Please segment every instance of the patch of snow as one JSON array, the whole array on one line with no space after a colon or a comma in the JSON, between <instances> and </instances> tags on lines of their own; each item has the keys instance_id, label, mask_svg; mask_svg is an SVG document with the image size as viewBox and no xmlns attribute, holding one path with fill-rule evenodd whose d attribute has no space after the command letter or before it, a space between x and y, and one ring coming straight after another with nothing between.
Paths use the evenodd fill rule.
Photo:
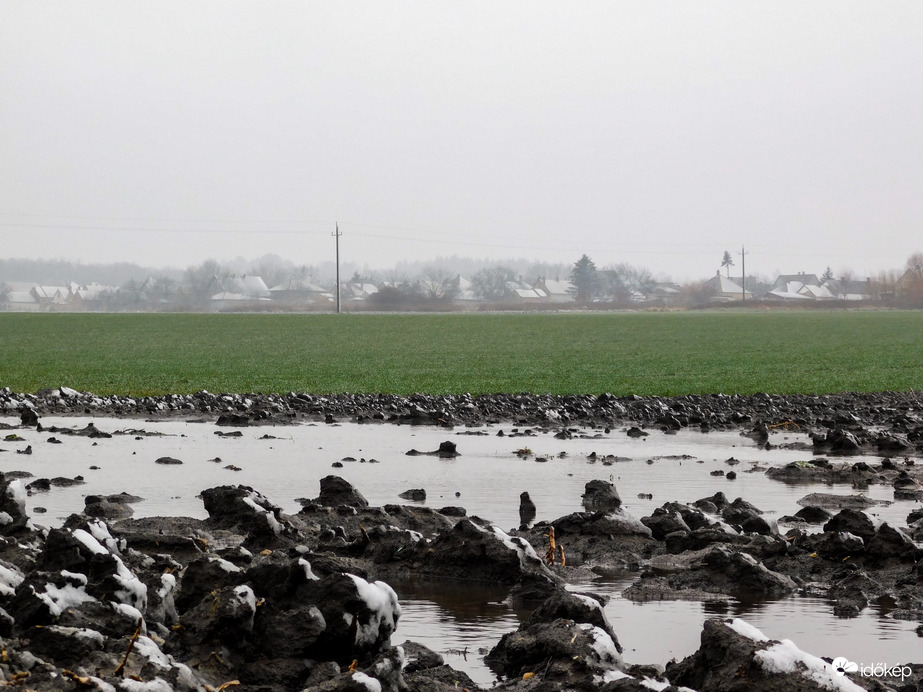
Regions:
<instances>
[{"instance_id":1,"label":"patch of snow","mask_svg":"<svg viewBox=\"0 0 923 692\"><path fill-rule=\"evenodd\" d=\"M220 568L229 573L237 573L241 570L235 565L229 561L217 556L209 556L208 559L210 563L218 565Z\"/></svg>"},{"instance_id":2,"label":"patch of snow","mask_svg":"<svg viewBox=\"0 0 923 692\"><path fill-rule=\"evenodd\" d=\"M145 624L142 613L136 607L122 603L110 602L111 607L118 613L124 616L137 625L140 621L142 629L142 634L147 632L146 622Z\"/></svg>"},{"instance_id":3,"label":"patch of snow","mask_svg":"<svg viewBox=\"0 0 923 692\"><path fill-rule=\"evenodd\" d=\"M592 646L598 662L602 664L620 664L622 660L612 639L606 632L597 626L585 623L578 625L580 629L586 631L593 641Z\"/></svg>"},{"instance_id":4,"label":"patch of snow","mask_svg":"<svg viewBox=\"0 0 923 692\"><path fill-rule=\"evenodd\" d=\"M139 681L128 678L124 679L120 683L121 688L126 692L173 692L173 688L162 678L157 677L149 681Z\"/></svg>"},{"instance_id":5,"label":"patch of snow","mask_svg":"<svg viewBox=\"0 0 923 692\"><path fill-rule=\"evenodd\" d=\"M108 554L109 552L96 538L86 531L82 529L76 529L72 531L72 535L86 547L91 552L95 554Z\"/></svg>"},{"instance_id":6,"label":"patch of snow","mask_svg":"<svg viewBox=\"0 0 923 692\"><path fill-rule=\"evenodd\" d=\"M116 564L116 573L114 577L121 587L113 594L119 601L136 607L142 611L146 610L147 602L147 588L125 565L121 558L117 553L117 543L109 533L106 525L102 522L97 521L89 524L92 534L82 529L76 529L72 531L72 535L94 554L107 554L112 556ZM105 542L108 548L104 546L101 541Z\"/></svg>"},{"instance_id":7,"label":"patch of snow","mask_svg":"<svg viewBox=\"0 0 923 692\"><path fill-rule=\"evenodd\" d=\"M145 584L125 566L119 557L113 556L117 562L118 571L114 578L121 584L122 588L113 593L120 601L136 607L142 611L146 610L147 604L147 588Z\"/></svg>"},{"instance_id":8,"label":"patch of snow","mask_svg":"<svg viewBox=\"0 0 923 692\"><path fill-rule=\"evenodd\" d=\"M309 561L308 561L303 558L299 558L298 563L303 568L306 578L310 581L320 580L313 572Z\"/></svg>"},{"instance_id":9,"label":"patch of snow","mask_svg":"<svg viewBox=\"0 0 923 692\"><path fill-rule=\"evenodd\" d=\"M381 684L378 680L358 671L352 673L353 680L364 685L369 692L382 692L382 688Z\"/></svg>"},{"instance_id":10,"label":"patch of snow","mask_svg":"<svg viewBox=\"0 0 923 692\"><path fill-rule=\"evenodd\" d=\"M403 670L406 664L406 659L403 647L397 646L395 649L396 656L393 658L389 656L384 657L374 665L371 671L376 678L387 681L392 679Z\"/></svg>"},{"instance_id":11,"label":"patch of snow","mask_svg":"<svg viewBox=\"0 0 923 692\"><path fill-rule=\"evenodd\" d=\"M837 532L837 536L841 541L852 540L858 541L864 545L865 541L862 537L850 532L843 531L841 532Z\"/></svg>"},{"instance_id":12,"label":"patch of snow","mask_svg":"<svg viewBox=\"0 0 923 692\"><path fill-rule=\"evenodd\" d=\"M250 496L246 496L242 498L243 502L252 508L257 512L263 515L268 525L275 535L281 535L282 531L282 526L273 513L273 512L262 507Z\"/></svg>"},{"instance_id":13,"label":"patch of snow","mask_svg":"<svg viewBox=\"0 0 923 692\"><path fill-rule=\"evenodd\" d=\"M710 519L710 526L713 527L719 528L727 534L730 535L739 535L739 532L721 518L719 516L709 515Z\"/></svg>"},{"instance_id":14,"label":"patch of snow","mask_svg":"<svg viewBox=\"0 0 923 692\"><path fill-rule=\"evenodd\" d=\"M171 655L164 654L156 643L147 636L142 635L136 640L133 651L147 659L152 664L164 672L174 670L178 673L177 681L179 688L200 689L200 683L187 665L176 661ZM154 688L158 692L160 688Z\"/></svg>"},{"instance_id":15,"label":"patch of snow","mask_svg":"<svg viewBox=\"0 0 923 692\"><path fill-rule=\"evenodd\" d=\"M36 592L33 586L33 593L47 605L52 615L56 617L61 615L65 610L72 607L76 607L83 603L95 601L95 598L86 593L84 587L78 587L68 584L62 587L49 583L45 585L45 591L41 593Z\"/></svg>"},{"instance_id":16,"label":"patch of snow","mask_svg":"<svg viewBox=\"0 0 923 692\"><path fill-rule=\"evenodd\" d=\"M519 554L521 563L524 565L526 560L530 560L541 561L531 544L524 540L518 537L514 539L497 526L492 526L493 533L498 537L505 546L515 551Z\"/></svg>"},{"instance_id":17,"label":"patch of snow","mask_svg":"<svg viewBox=\"0 0 923 692\"><path fill-rule=\"evenodd\" d=\"M176 579L173 574L165 573L161 575L161 587L157 592L160 598L164 599L174 593L176 586Z\"/></svg>"},{"instance_id":18,"label":"patch of snow","mask_svg":"<svg viewBox=\"0 0 923 692\"><path fill-rule=\"evenodd\" d=\"M100 648L104 646L106 639L101 633L95 630L87 628L83 628L55 625L46 625L45 628L73 638L91 642L95 644Z\"/></svg>"},{"instance_id":19,"label":"patch of snow","mask_svg":"<svg viewBox=\"0 0 923 692\"><path fill-rule=\"evenodd\" d=\"M15 567L5 565L0 562L0 595L7 596L12 596L16 588L21 584L24 579L24 575L18 571Z\"/></svg>"},{"instance_id":20,"label":"patch of snow","mask_svg":"<svg viewBox=\"0 0 923 692\"><path fill-rule=\"evenodd\" d=\"M760 562L750 554L741 551L737 553L741 560L753 566L762 566Z\"/></svg>"},{"instance_id":21,"label":"patch of snow","mask_svg":"<svg viewBox=\"0 0 923 692\"><path fill-rule=\"evenodd\" d=\"M176 579L173 574L165 573L161 575L161 586L157 589L156 594L159 598L160 602L161 616L166 624L175 623L178 619L175 604L174 595L176 587Z\"/></svg>"},{"instance_id":22,"label":"patch of snow","mask_svg":"<svg viewBox=\"0 0 923 692\"><path fill-rule=\"evenodd\" d=\"M361 645L373 643L378 640L383 625L389 636L394 632L402 612L399 604L397 595L390 585L382 581L377 581L370 583L358 576L346 573L346 575L353 580L359 596L371 612L368 622L364 624L360 623L356 635L356 643Z\"/></svg>"},{"instance_id":23,"label":"patch of snow","mask_svg":"<svg viewBox=\"0 0 923 692\"><path fill-rule=\"evenodd\" d=\"M536 561L540 564L543 564L531 544L518 537L512 538L499 527L492 525L487 529L472 521L471 524L483 533L491 535L500 540L505 547L516 552L519 558L520 564L523 568L531 561Z\"/></svg>"},{"instance_id":24,"label":"patch of snow","mask_svg":"<svg viewBox=\"0 0 923 692\"><path fill-rule=\"evenodd\" d=\"M656 692L660 692L671 685L669 682L661 682L649 677L645 677L641 682L642 686L655 691Z\"/></svg>"},{"instance_id":25,"label":"patch of snow","mask_svg":"<svg viewBox=\"0 0 923 692\"><path fill-rule=\"evenodd\" d=\"M593 675L593 682L597 684L603 684L617 681L623 679L630 678L631 676L617 669L605 671L602 675Z\"/></svg>"},{"instance_id":26,"label":"patch of snow","mask_svg":"<svg viewBox=\"0 0 923 692\"><path fill-rule=\"evenodd\" d=\"M13 519L11 515L4 511L0 512L0 525L5 526L13 523Z\"/></svg>"},{"instance_id":27,"label":"patch of snow","mask_svg":"<svg viewBox=\"0 0 923 692\"><path fill-rule=\"evenodd\" d=\"M248 629L252 630L257 604L257 599L251 587L247 585L241 585L233 588L233 594L239 605L249 613L248 622L249 626Z\"/></svg>"},{"instance_id":28,"label":"patch of snow","mask_svg":"<svg viewBox=\"0 0 923 692\"><path fill-rule=\"evenodd\" d=\"M760 642L765 642L770 641L759 629L739 618L735 618L724 622L729 628L738 634L753 641Z\"/></svg>"},{"instance_id":29,"label":"patch of snow","mask_svg":"<svg viewBox=\"0 0 923 692\"><path fill-rule=\"evenodd\" d=\"M124 541L122 545L110 533L107 525L101 520L97 520L89 523L88 526L93 537L103 545L104 545L109 552L115 554L120 554L122 549L124 549Z\"/></svg>"},{"instance_id":30,"label":"patch of snow","mask_svg":"<svg viewBox=\"0 0 923 692\"><path fill-rule=\"evenodd\" d=\"M100 692L116 692L116 688L109 683L97 677L93 676L88 676L89 678Z\"/></svg>"},{"instance_id":31,"label":"patch of snow","mask_svg":"<svg viewBox=\"0 0 923 692\"><path fill-rule=\"evenodd\" d=\"M573 596L580 601L589 607L597 611L602 616L602 620L611 631L612 627L605 613L603 606L595 599L591 597L574 593Z\"/></svg>"},{"instance_id":32,"label":"patch of snow","mask_svg":"<svg viewBox=\"0 0 923 692\"><path fill-rule=\"evenodd\" d=\"M754 658L767 673L774 674L783 674L788 673L800 675L818 684L821 688L835 692L865 692L862 688L847 678L839 675L832 665L813 655L805 652L800 649L790 640L785 639L755 653Z\"/></svg>"}]
</instances>

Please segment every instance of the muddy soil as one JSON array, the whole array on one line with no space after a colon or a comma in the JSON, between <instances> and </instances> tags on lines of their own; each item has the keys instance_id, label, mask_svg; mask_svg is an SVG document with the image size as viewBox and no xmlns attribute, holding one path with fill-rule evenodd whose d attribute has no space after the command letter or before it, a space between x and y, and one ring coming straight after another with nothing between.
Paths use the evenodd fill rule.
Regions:
<instances>
[{"instance_id":1,"label":"muddy soil","mask_svg":"<svg viewBox=\"0 0 923 692\"><path fill-rule=\"evenodd\" d=\"M208 519L177 517L130 518L131 496L95 497L59 528L39 530L25 511L23 480L5 477L0 482L0 678L35 689L188 690L430 690L476 687L421 642L392 643L401 611L389 582L415 577L499 584L511 601L533 613L485 654L504 688L555 690L778 690L921 690L922 666L910 662L867 676L844 661L825 661L787 641L772 640L741 620L716 618L705 623L698 652L664 667L624 664L617 628L607 621L597 596L568 592L566 583L629 568L642 576L624 595L633 599L715 599L746 592L773 595L797 592L825 595L847 617L884 601L902 618L923 623L923 513L910 511L904 522L879 522L861 507L832 507L823 497L811 498L784 531L743 499L730 501L721 491L690 504L667 501L643 518L624 512L616 487L586 484L583 511L507 532L454 506L439 510L407 504L372 506L343 479L331 474L296 514L286 514L255 488L227 484L201 493ZM268 423L319 421L473 428L494 422L546 428L565 438L597 428L621 429L631 436L685 429L738 430L762 445L770 445L770 431L782 428L809 433L812 460L776 470L780 482L827 479L832 483L888 484L909 499L923 497L923 407L915 395L894 393L780 397L767 395L652 398L597 396L429 396L195 395L137 399L95 396L63 387L29 395L0 390L0 409L21 419L7 430L41 428L43 415L91 415L133 418L180 417L213 421L230 429ZM876 464L849 461L858 454L879 456ZM100 434L90 425L79 434Z\"/></svg>"}]
</instances>

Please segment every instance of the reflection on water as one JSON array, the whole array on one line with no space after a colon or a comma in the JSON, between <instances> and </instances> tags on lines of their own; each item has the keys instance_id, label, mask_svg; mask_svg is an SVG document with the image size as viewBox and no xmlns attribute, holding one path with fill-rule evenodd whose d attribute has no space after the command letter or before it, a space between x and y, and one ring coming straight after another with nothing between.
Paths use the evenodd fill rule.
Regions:
<instances>
[{"instance_id":1,"label":"reflection on water","mask_svg":"<svg viewBox=\"0 0 923 692\"><path fill-rule=\"evenodd\" d=\"M426 506L460 505L506 529L519 525L519 494L527 490L537 507L538 522L581 510L580 497L588 479L613 480L629 512L642 518L667 501L691 502L721 490L731 499L742 497L774 517L797 512L797 500L812 492L852 493L850 488L811 484L792 486L767 479L761 468L812 458L809 451L780 448L765 451L738 434L683 431L668 436L655 431L647 438L629 438L621 431L560 440L545 432L514 438L511 426L488 426L476 432L387 425L305 425L241 429L241 437L218 436L229 430L209 424L177 421L155 422L94 419L96 427L106 432L134 429L163 434L150 437L127 434L99 440L55 434L61 444L48 443L49 433L18 429L22 442L0 442L0 471L22 470L45 478L84 476L87 484L30 495L26 509L45 508L47 513L33 516L36 524L59 525L69 514L83 510L85 495L127 492L146 498L134 506L136 516L174 515L207 516L198 495L203 489L224 484L249 484L288 512L298 511L297 499L317 496L321 477L334 473L353 483L373 505L401 502L397 495L410 488L426 488ZM637 575L627 574L624 578L573 585L611 597L605 608L630 662L662 664L697 650L703 620L716 616L741 616L773 638L788 638L810 653L868 663L920 660L916 623L894 620L874 606L849 620L833 617L831 605L822 599L795 597L772 601L730 599L722 605L691 602L631 603L619 595ZM481 657L504 633L515 630L524 614L514 612L504 601L507 593L485 585L408 582L395 585L405 611L393 641L416 640L443 654L448 662L484 685L494 679ZM870 512L903 527L909 512L920 503L897 502ZM434 450L447 438L456 443L461 456L450 460L405 454L409 449ZM43 425L82 429L92 418L44 418ZM791 433L773 433L773 445L805 443L807 437ZM894 500L890 486L871 486L865 493L873 499ZM154 460L165 455L182 460L182 465L158 466ZM738 473L734 482L710 474L733 469ZM15 454L31 443L32 455ZM18 419L8 417L0 422L17 425ZM528 446L531 456L515 453Z\"/></svg>"},{"instance_id":2,"label":"reflection on water","mask_svg":"<svg viewBox=\"0 0 923 692\"><path fill-rule=\"evenodd\" d=\"M794 595L778 599L754 598L729 598L725 601L709 603L670 601L635 603L621 598L620 593L636 579L637 575L626 575L622 579L593 581L570 585L571 590L584 590L610 597L604 609L625 649L623 656L627 662L664 664L672 658L681 659L697 650L703 621L713 617L741 617L774 639L791 639L801 648L815 655L831 657L844 656L854 661L873 662L904 662L921 660L919 639L914 630L918 623L892 619L882 607L870 606L855 618L840 618L833 615L833 603L826 599Z\"/></svg>"},{"instance_id":3,"label":"reflection on water","mask_svg":"<svg viewBox=\"0 0 923 692\"><path fill-rule=\"evenodd\" d=\"M506 589L492 585L442 580L390 580L391 584L398 594L403 613L396 633L392 638L392 644L408 640L417 641L442 654L447 664L466 673L478 684L486 685L497 678L483 663L483 657L502 635L517 628L521 618L528 617L529 611L514 611L505 600L508 594Z\"/></svg>"},{"instance_id":4,"label":"reflection on water","mask_svg":"<svg viewBox=\"0 0 923 692\"><path fill-rule=\"evenodd\" d=\"M672 659L680 660L698 650L704 620L715 617L741 617L774 639L792 639L800 648L815 655L832 658L843 656L853 661L868 663L885 662L896 663L920 661L919 639L914 630L918 623L893 619L880 607L870 606L857 617L846 619L833 616L833 604L826 599L798 596L775 599L748 598L706 603L687 601L654 601L638 603L621 598L621 592L638 577L630 572L620 578L570 583L569 590L592 593L609 599L604 609L624 649L625 662L664 665ZM404 611L392 642L417 641L442 654L450 666L466 672L476 682L485 686L497 678L482 661L483 657L505 633L514 631L531 612L513 610L505 600L506 592L488 585L431 580L393 583Z\"/></svg>"}]
</instances>

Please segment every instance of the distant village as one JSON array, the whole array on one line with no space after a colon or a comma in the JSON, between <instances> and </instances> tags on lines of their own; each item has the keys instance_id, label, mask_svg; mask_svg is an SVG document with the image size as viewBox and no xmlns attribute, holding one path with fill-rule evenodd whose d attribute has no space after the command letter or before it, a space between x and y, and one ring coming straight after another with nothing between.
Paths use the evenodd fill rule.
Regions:
<instances>
[{"instance_id":1,"label":"distant village","mask_svg":"<svg viewBox=\"0 0 923 692\"><path fill-rule=\"evenodd\" d=\"M262 275L222 272L214 261L187 273L181 280L154 275L142 281L131 280L121 286L71 282L52 285L38 282L0 281L0 312L126 312L131 311L244 312L333 312L439 310L448 311L574 309L689 309L748 303L755 305L923 307L923 263L918 253L909 260L905 272L882 277L833 276L829 268L825 274L801 273L779 275L771 282L754 277L731 276L729 265L703 280L685 284L653 281L648 272L623 265L613 269L597 269L585 254L567 276L525 278L502 266L486 267L466 276L441 270L428 272L412 280L375 280L355 274L348 280L318 284L299 274L267 281Z\"/></svg>"}]
</instances>

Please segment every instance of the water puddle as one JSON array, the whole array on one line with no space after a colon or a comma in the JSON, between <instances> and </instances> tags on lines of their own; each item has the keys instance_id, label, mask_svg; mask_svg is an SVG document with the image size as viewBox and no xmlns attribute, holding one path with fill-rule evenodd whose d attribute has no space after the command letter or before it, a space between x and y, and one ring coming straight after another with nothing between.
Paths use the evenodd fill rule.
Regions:
<instances>
[{"instance_id":1,"label":"water puddle","mask_svg":"<svg viewBox=\"0 0 923 692\"><path fill-rule=\"evenodd\" d=\"M813 492L853 494L851 487L817 484L791 485L767 479L761 469L811 459L807 436L789 432L774 432L768 452L738 433L683 431L632 439L622 431L587 431L587 435L558 440L550 432L516 437L512 426L490 426L472 431L389 425L320 424L232 429L199 422L43 417L42 425L80 429L92 421L101 432L127 432L104 440L31 430L15 430L24 440L0 442L0 471L28 471L38 478L83 476L86 484L33 493L26 502L35 523L52 527L83 508L85 495L127 492L145 498L132 506L136 516L181 515L203 518L207 515L197 495L205 488L227 484L250 485L289 513L299 510L298 498L316 498L321 477L334 473L348 480L374 505L405 502L397 496L410 488L425 488L427 507L459 505L507 530L518 526L519 493L527 490L537 507L537 520L551 520L581 509L581 497L586 481L603 478L616 484L627 511L640 518L668 501L690 502L722 490L730 500L741 496L774 518L797 512L799 498ZM868 662L913 660L920 645L912 623L893 620L873 606L849 621L833 617L831 605L822 599L795 597L775 601L745 602L731 599L724 605L683 602L631 603L619 595L637 575L625 575L624 579L573 585L611 597L605 609L625 649L624 659L634 663L661 663L690 654L698 647L702 621L715 615L742 616L771 637L789 638L811 653ZM495 678L480 660L502 635L517 628L520 616L504 602L505 593L482 586L409 582L396 585L405 612L393 641L416 640L443 654L448 663L485 685ZM904 527L908 512L920 503L902 501L868 510L883 519ZM460 457L407 456L408 450L431 451L447 440L456 443ZM873 499L894 500L889 486L872 486L864 494ZM173 457L183 464L155 464L160 457ZM736 471L736 480L712 474ZM0 421L16 426L18 419L0 417ZM16 454L31 445L32 455Z\"/></svg>"}]
</instances>

